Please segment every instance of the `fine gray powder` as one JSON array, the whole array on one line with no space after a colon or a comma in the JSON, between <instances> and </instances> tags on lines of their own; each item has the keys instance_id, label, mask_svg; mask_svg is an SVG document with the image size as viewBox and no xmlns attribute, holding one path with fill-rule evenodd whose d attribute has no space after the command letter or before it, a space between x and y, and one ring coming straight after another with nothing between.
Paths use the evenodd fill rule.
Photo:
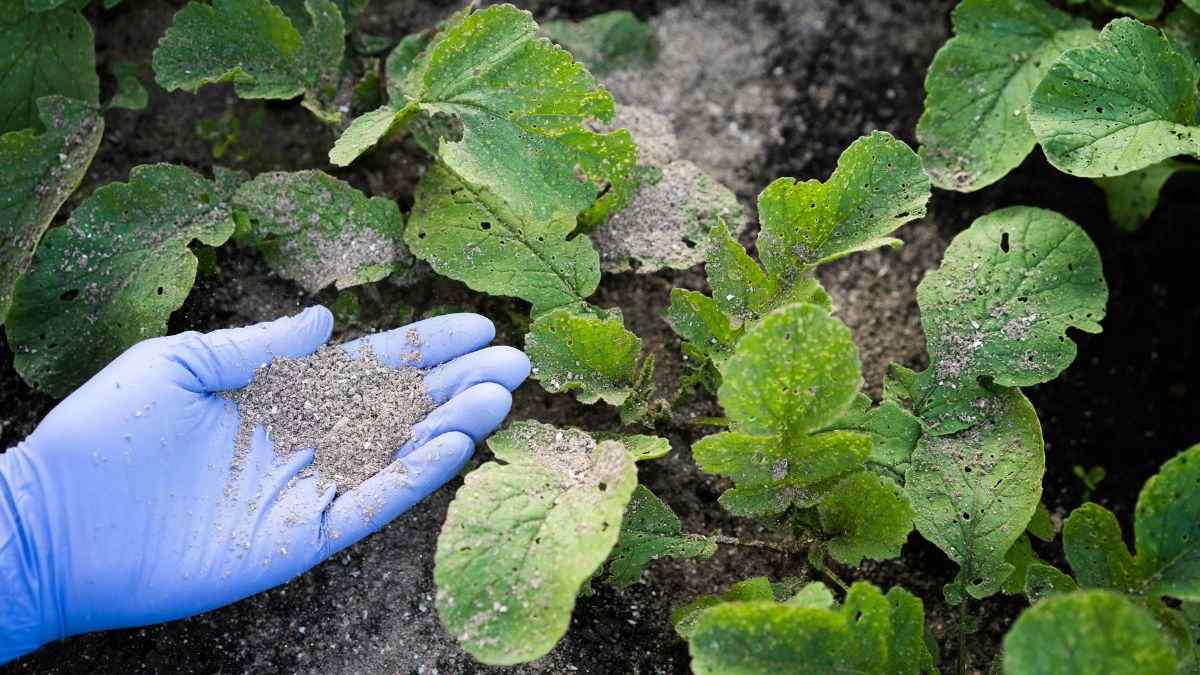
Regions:
<instances>
[{"instance_id":1,"label":"fine gray powder","mask_svg":"<svg viewBox=\"0 0 1200 675\"><path fill-rule=\"evenodd\" d=\"M305 448L315 450L315 462L302 476L318 472L322 490L336 482L338 495L347 492L393 464L396 453L411 436L413 426L426 417L435 407L425 388L422 370L409 367L392 368L378 359L368 345L354 358L338 345L325 346L306 358L276 358L257 370L249 386L221 394L239 407L240 421L235 443L235 471L249 450L255 427L263 425L280 459Z\"/></svg>"}]
</instances>

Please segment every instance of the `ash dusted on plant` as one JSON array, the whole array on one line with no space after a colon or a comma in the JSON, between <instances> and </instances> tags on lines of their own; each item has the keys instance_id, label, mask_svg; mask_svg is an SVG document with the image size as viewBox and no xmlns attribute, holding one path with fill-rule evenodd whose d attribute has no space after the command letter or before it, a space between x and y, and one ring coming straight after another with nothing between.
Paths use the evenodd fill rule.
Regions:
<instances>
[{"instance_id":1,"label":"ash dusted on plant","mask_svg":"<svg viewBox=\"0 0 1200 675\"><path fill-rule=\"evenodd\" d=\"M393 368L381 361L367 345L355 358L338 345L326 345L305 358L276 358L258 369L248 387L222 394L239 407L240 424L236 439L235 466L249 450L255 427L262 424L274 445L277 456L281 458L301 449L315 449L315 462L305 473L319 472L322 489L335 482L341 495L392 465L397 450L410 438L413 426L427 416L435 407L425 388L422 370L410 367Z\"/></svg>"}]
</instances>

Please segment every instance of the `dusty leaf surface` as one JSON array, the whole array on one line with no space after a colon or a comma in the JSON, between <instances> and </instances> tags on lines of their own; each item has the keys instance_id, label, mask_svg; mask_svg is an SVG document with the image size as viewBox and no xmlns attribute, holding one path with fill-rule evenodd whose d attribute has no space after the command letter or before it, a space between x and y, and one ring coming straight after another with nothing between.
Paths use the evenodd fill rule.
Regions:
<instances>
[{"instance_id":1,"label":"dusty leaf surface","mask_svg":"<svg viewBox=\"0 0 1200 675\"><path fill-rule=\"evenodd\" d=\"M1043 673L1078 675L1102 672L1147 675L1171 675L1177 672L1177 660L1170 644L1148 612L1122 596L1108 591L1092 590L1051 596L1040 601L1020 616L1004 639L1004 674L1009 675L1039 675Z\"/></svg>"},{"instance_id":2,"label":"dusty leaf surface","mask_svg":"<svg viewBox=\"0 0 1200 675\"><path fill-rule=\"evenodd\" d=\"M38 102L42 97L58 95L96 105L99 97L99 80L96 73L92 30L89 23L72 7L58 7L43 3L41 7L27 6L24 0L0 0L0 134L30 127L41 131L43 122Z\"/></svg>"},{"instance_id":3,"label":"dusty leaf surface","mask_svg":"<svg viewBox=\"0 0 1200 675\"><path fill-rule=\"evenodd\" d=\"M982 411L977 402L985 397L979 379L986 377L1003 386L1027 386L1055 379L1074 359L1077 347L1065 334L1069 327L1092 333L1100 332L1108 294L1098 250L1081 228L1056 212L1028 207L1009 207L980 217L948 246L941 267L927 275L916 291L932 367L920 375L926 392L916 409L934 433L954 433L982 420Z\"/></svg>"},{"instance_id":4,"label":"dusty leaf surface","mask_svg":"<svg viewBox=\"0 0 1200 675\"><path fill-rule=\"evenodd\" d=\"M0 136L0 196L0 326L10 307L15 286L28 267L38 242L63 203L78 186L99 146L104 127L103 117L93 105L59 96L48 96L39 101L41 119L47 131L39 134L32 129L10 132Z\"/></svg>"},{"instance_id":5,"label":"dusty leaf surface","mask_svg":"<svg viewBox=\"0 0 1200 675\"><path fill-rule=\"evenodd\" d=\"M434 569L438 611L444 625L475 658L490 665L508 665L532 660L546 654L566 631L579 589L599 569L616 543L624 511L637 485L636 465L621 443L610 441L598 443L582 431L560 429L535 422L518 422L488 440L496 459L470 473L451 504L438 543Z\"/></svg>"},{"instance_id":6,"label":"dusty leaf surface","mask_svg":"<svg viewBox=\"0 0 1200 675\"><path fill-rule=\"evenodd\" d=\"M624 589L639 581L642 573L653 560L667 556L684 558L709 557L718 550L714 538L684 533L680 519L664 502L642 485L638 485L627 507L618 540L609 563L609 581L619 588Z\"/></svg>"},{"instance_id":7,"label":"dusty leaf surface","mask_svg":"<svg viewBox=\"0 0 1200 675\"><path fill-rule=\"evenodd\" d=\"M184 167L160 164L134 167L128 183L111 183L98 189L74 211L65 225L46 232L26 276L18 284L8 320L8 335L15 352L15 366L28 383L51 395L63 397L126 349L144 339L164 335L170 314L181 306L194 283L198 262L188 245L195 240L210 246L221 245L235 230L226 196L217 185Z\"/></svg>"},{"instance_id":8,"label":"dusty leaf surface","mask_svg":"<svg viewBox=\"0 0 1200 675\"><path fill-rule=\"evenodd\" d=\"M619 312L596 314L563 307L541 316L534 321L526 338L525 350L534 366L533 376L551 393L574 392L579 401L589 404L602 400L611 405L620 406L633 392L638 377L641 340L624 327Z\"/></svg>"},{"instance_id":9,"label":"dusty leaf surface","mask_svg":"<svg viewBox=\"0 0 1200 675\"><path fill-rule=\"evenodd\" d=\"M956 7L952 18L955 35L936 54L925 79L926 105L917 127L921 157L934 185L941 188L969 192L992 184L1017 167L1037 143L1026 117L1030 95L1059 55L1067 49L1084 46L1097 36L1087 20L1072 17L1041 0L967 0Z\"/></svg>"},{"instance_id":10,"label":"dusty leaf surface","mask_svg":"<svg viewBox=\"0 0 1200 675\"><path fill-rule=\"evenodd\" d=\"M730 422L730 430L703 438L693 446L694 459L703 470L732 478L737 485L720 496L721 504L737 515L765 515L781 513L791 506L811 506L841 477L861 467L871 451L871 438L866 434L848 431L821 431L848 409L862 383L858 353L848 328L816 305L792 305L770 314L740 340L735 354L727 361L718 397Z\"/></svg>"},{"instance_id":11,"label":"dusty leaf surface","mask_svg":"<svg viewBox=\"0 0 1200 675\"><path fill-rule=\"evenodd\" d=\"M1108 23L1094 44L1064 52L1034 91L1030 103L1029 122L1050 163L1068 174L1087 177L1119 176L1174 156L1200 154L1200 129L1197 125L1196 85L1200 72L1191 56L1179 51L1160 30L1127 18Z\"/></svg>"},{"instance_id":12,"label":"dusty leaf surface","mask_svg":"<svg viewBox=\"0 0 1200 675\"><path fill-rule=\"evenodd\" d=\"M348 184L321 171L307 170L295 172L273 172L260 175L238 188L233 201L236 210L250 220L250 238L258 245L268 263L280 276L297 282L311 294L333 284L340 288L377 281L395 272L410 269L414 260L402 241L404 226L399 209L393 201L379 197L370 198Z\"/></svg>"},{"instance_id":13,"label":"dusty leaf surface","mask_svg":"<svg viewBox=\"0 0 1200 675\"><path fill-rule=\"evenodd\" d=\"M1014 569L1004 557L1026 528L1040 501L1045 460L1041 428L1033 407L1017 388L994 388L985 402L989 420L952 436L923 435L914 452L906 476L905 488L913 505L917 530L959 565L959 575L946 589L947 598L953 605L963 601L965 594L980 600L996 593Z\"/></svg>"}]
</instances>

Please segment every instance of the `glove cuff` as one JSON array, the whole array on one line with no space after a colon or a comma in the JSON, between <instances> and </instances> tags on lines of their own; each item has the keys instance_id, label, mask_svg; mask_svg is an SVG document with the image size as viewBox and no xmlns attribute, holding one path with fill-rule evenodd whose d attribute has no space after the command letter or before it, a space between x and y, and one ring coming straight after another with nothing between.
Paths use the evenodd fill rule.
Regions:
<instances>
[{"instance_id":1,"label":"glove cuff","mask_svg":"<svg viewBox=\"0 0 1200 675\"><path fill-rule=\"evenodd\" d=\"M47 552L50 543L45 533L33 522L42 509L42 494L27 457L30 451L22 444L0 455L0 665L35 650L47 642L65 637L53 591L48 582L52 577L48 570Z\"/></svg>"}]
</instances>

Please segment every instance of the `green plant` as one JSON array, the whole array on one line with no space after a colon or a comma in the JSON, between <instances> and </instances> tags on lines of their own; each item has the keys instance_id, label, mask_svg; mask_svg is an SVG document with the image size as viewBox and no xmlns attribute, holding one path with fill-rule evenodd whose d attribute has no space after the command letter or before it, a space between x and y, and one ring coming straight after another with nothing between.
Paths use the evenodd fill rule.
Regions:
<instances>
[{"instance_id":1,"label":"green plant","mask_svg":"<svg viewBox=\"0 0 1200 675\"><path fill-rule=\"evenodd\" d=\"M1115 19L1097 34L1086 19L1073 17L1041 0L966 0L954 12L955 36L937 53L926 78L927 102L917 130L921 152L936 187L971 192L1001 179L1039 143L1050 163L1067 174L1093 178L1106 193L1112 220L1124 229L1134 229L1151 214L1166 181L1176 173L1197 171L1197 164L1172 158L1179 156L1200 157L1195 90L1200 71L1195 44L1200 37L1200 19L1186 3L1170 12L1161 31L1131 18ZM1123 12L1150 21L1162 13L1163 3L1156 0L1121 2L1105 0L1093 3L1099 10Z\"/></svg>"}]
</instances>

